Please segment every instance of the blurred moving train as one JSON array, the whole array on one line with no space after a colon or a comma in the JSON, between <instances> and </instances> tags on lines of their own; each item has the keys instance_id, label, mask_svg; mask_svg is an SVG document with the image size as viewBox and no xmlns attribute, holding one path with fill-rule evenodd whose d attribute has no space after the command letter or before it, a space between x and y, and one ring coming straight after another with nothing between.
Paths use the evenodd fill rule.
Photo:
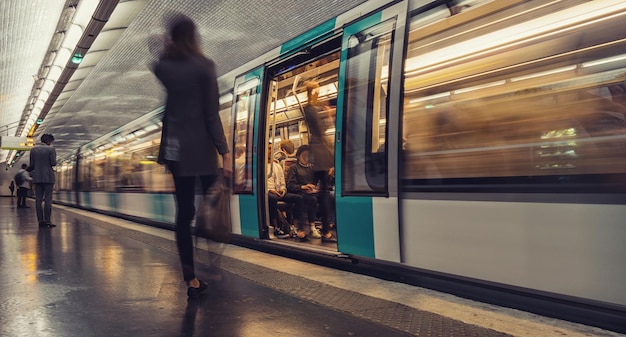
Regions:
<instances>
[{"instance_id":1,"label":"blurred moving train","mask_svg":"<svg viewBox=\"0 0 626 337\"><path fill-rule=\"evenodd\" d=\"M626 106L626 2L615 0L567 0L525 1L519 0L395 1L371 0L220 77L220 114L231 148L243 149L241 156L226 165L242 164L244 177L231 198L235 237L304 251L342 256L402 271L402 280L485 301L626 332ZM172 179L164 167L156 164L162 109L158 109L82 147L58 166L57 200L78 207L172 224L175 210ZM321 101L337 100L336 109L327 109L323 118L335 158L334 204L338 244L260 238L267 220L266 177L268 146L290 138L297 147L309 141L301 107L308 100L303 81L318 81Z\"/></svg>"}]
</instances>

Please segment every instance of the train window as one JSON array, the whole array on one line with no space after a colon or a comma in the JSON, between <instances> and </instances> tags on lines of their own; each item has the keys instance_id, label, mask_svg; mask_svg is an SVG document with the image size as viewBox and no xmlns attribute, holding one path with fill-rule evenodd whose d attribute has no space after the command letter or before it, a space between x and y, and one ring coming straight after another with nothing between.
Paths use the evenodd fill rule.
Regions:
<instances>
[{"instance_id":1,"label":"train window","mask_svg":"<svg viewBox=\"0 0 626 337\"><path fill-rule=\"evenodd\" d=\"M79 164L78 171L79 169L78 178L78 187L79 191L89 191L91 188L89 172L89 167L93 159L93 152L90 151L89 153L81 153L79 157Z\"/></svg>"},{"instance_id":2,"label":"train window","mask_svg":"<svg viewBox=\"0 0 626 337\"><path fill-rule=\"evenodd\" d=\"M228 93L228 94L221 96L219 100L219 114L223 127L229 150L232 149L232 141L233 143L232 134L233 127L232 116L232 103L233 97L232 93ZM228 165L233 166L233 163L222 163L222 165ZM218 160L221 162L223 157L218 156Z\"/></svg>"},{"instance_id":3,"label":"train window","mask_svg":"<svg viewBox=\"0 0 626 337\"><path fill-rule=\"evenodd\" d=\"M72 186L74 179L74 167L75 161L71 160L65 160L56 166L56 171L57 181L55 185L55 189L61 191L70 191L74 188Z\"/></svg>"},{"instance_id":4,"label":"train window","mask_svg":"<svg viewBox=\"0 0 626 337\"><path fill-rule=\"evenodd\" d=\"M150 123L135 131L117 135L96 145L90 143L90 149L83 152L79 155L78 178L78 190L83 191L132 192L173 192L174 188L172 177L165 166L157 164L161 132L161 123L156 116Z\"/></svg>"},{"instance_id":5,"label":"train window","mask_svg":"<svg viewBox=\"0 0 626 337\"><path fill-rule=\"evenodd\" d=\"M387 192L387 150L386 146L387 132L387 116L389 79L391 54L395 24L395 19L382 23L350 37L346 70L345 111L344 121L345 139L344 145L343 194L383 194Z\"/></svg>"},{"instance_id":6,"label":"train window","mask_svg":"<svg viewBox=\"0 0 626 337\"><path fill-rule=\"evenodd\" d=\"M419 21L434 17L441 8L413 17L410 28L405 68L403 130L404 166L404 186L418 190L433 188L440 185L473 186L491 184L563 184L592 181L626 173L626 169L622 163L626 152L626 102L624 94L624 81L626 77L626 28L612 13L619 10L623 15L624 9L586 1L571 0L546 5L532 2L507 3L496 1L484 4L480 11L468 11L456 15L454 20L442 18L438 21Z\"/></svg>"},{"instance_id":7,"label":"train window","mask_svg":"<svg viewBox=\"0 0 626 337\"><path fill-rule=\"evenodd\" d=\"M236 89L236 93L235 110L234 114L235 118L233 139L234 151L234 192L239 193L253 193L252 178L253 138L254 114L260 81L259 78L254 78L239 85Z\"/></svg>"}]
</instances>

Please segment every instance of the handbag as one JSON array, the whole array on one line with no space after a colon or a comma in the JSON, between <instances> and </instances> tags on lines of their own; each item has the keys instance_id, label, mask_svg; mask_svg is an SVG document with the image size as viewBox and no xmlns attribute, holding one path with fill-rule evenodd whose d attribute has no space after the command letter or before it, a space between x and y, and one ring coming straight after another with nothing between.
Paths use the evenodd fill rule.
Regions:
<instances>
[{"instance_id":1,"label":"handbag","mask_svg":"<svg viewBox=\"0 0 626 337\"><path fill-rule=\"evenodd\" d=\"M218 179L214 185L209 188L200 204L196 213L196 235L214 241L224 243L229 243L232 231L232 226L230 206L230 200L231 192L230 188L226 186L222 179Z\"/></svg>"}]
</instances>

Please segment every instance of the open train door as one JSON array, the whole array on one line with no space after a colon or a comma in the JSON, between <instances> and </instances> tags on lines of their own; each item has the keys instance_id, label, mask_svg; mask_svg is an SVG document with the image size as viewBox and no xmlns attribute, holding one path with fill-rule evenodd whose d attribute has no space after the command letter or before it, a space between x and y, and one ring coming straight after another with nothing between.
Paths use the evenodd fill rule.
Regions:
<instances>
[{"instance_id":1,"label":"open train door","mask_svg":"<svg viewBox=\"0 0 626 337\"><path fill-rule=\"evenodd\" d=\"M262 66L236 78L234 88L233 121L233 156L234 160L233 181L233 188L234 196L231 208L233 216L233 233L254 237L260 237L258 196L264 194L259 194L256 175L258 162L259 122L257 118L261 101L260 96L263 72Z\"/></svg>"},{"instance_id":2,"label":"open train door","mask_svg":"<svg viewBox=\"0 0 626 337\"><path fill-rule=\"evenodd\" d=\"M345 27L342 43L337 110L337 127L335 151L336 173L336 209L339 251L350 254L391 261L400 262L398 195L398 158L401 147L400 125L402 61L408 0L387 8Z\"/></svg>"}]
</instances>

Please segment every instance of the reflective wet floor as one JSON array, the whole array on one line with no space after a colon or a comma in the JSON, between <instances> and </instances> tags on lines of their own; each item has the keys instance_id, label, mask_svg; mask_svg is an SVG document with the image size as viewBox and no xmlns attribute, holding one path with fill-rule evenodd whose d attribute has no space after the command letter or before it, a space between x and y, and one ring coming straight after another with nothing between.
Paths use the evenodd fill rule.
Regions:
<instances>
[{"instance_id":1,"label":"reflective wet floor","mask_svg":"<svg viewBox=\"0 0 626 337\"><path fill-rule=\"evenodd\" d=\"M231 245L225 248L199 241L196 253L198 277L208 278L208 263L220 251L222 281L210 283L210 289L199 299L188 301L180 273L173 232L81 210L59 206L53 208L52 221L59 226L52 228L38 228L34 209L16 209L15 199L0 197L0 337L29 336L234 336L512 336L528 337L545 336L593 336L620 337L625 335L468 300L421 288L341 271Z\"/></svg>"},{"instance_id":2,"label":"reflective wet floor","mask_svg":"<svg viewBox=\"0 0 626 337\"><path fill-rule=\"evenodd\" d=\"M178 257L170 251L110 231L81 220L62 210L54 209L52 219L58 226L54 228L38 228L34 209L17 209L10 198L0 198L0 318L0 336L288 336L409 336L404 333L311 303L259 285L251 281L224 271L221 282L211 282L210 290L198 299L188 301L185 287L181 279ZM204 275L206 266L198 265L199 278Z\"/></svg>"}]
</instances>

